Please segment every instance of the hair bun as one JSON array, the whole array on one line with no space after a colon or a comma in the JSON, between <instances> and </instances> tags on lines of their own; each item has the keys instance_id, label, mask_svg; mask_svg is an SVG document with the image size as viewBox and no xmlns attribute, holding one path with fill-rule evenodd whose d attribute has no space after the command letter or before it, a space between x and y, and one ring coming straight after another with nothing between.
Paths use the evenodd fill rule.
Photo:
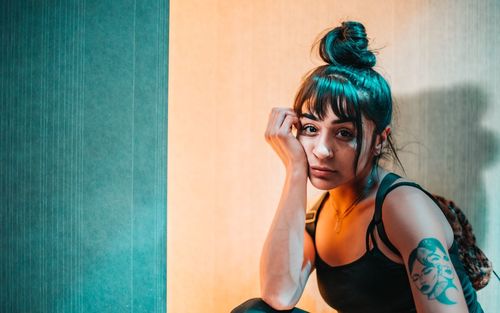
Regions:
<instances>
[{"instance_id":1,"label":"hair bun","mask_svg":"<svg viewBox=\"0 0 500 313\"><path fill-rule=\"evenodd\" d=\"M376 57L368 48L368 41L365 28L361 23L352 21L342 22L341 26L335 28L331 30L321 39L320 43L319 52L322 59L326 62L333 65L351 66L358 68L372 68L376 63Z\"/></svg>"}]
</instances>

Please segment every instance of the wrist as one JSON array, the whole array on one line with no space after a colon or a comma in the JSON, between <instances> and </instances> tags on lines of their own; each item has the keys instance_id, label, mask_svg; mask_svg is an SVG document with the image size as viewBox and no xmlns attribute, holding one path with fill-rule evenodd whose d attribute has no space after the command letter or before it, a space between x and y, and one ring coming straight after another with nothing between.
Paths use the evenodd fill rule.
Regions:
<instances>
[{"instance_id":1,"label":"wrist","mask_svg":"<svg viewBox=\"0 0 500 313\"><path fill-rule=\"evenodd\" d=\"M287 166L286 169L287 177L291 179L307 179L308 175L308 169L307 164L305 165L295 165Z\"/></svg>"}]
</instances>

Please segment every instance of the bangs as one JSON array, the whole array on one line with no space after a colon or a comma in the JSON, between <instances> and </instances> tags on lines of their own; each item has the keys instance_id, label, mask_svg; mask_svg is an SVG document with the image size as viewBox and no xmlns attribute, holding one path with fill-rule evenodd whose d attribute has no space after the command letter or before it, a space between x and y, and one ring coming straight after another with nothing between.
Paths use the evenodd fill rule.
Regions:
<instances>
[{"instance_id":1,"label":"bangs","mask_svg":"<svg viewBox=\"0 0 500 313\"><path fill-rule=\"evenodd\" d=\"M358 92L354 86L343 76L333 73L326 75L316 75L313 72L305 81L302 88L297 94L294 104L294 110L299 116L305 110L313 114L317 115L320 119L324 119L329 105L333 112L340 120L353 121L356 125L360 118L360 101Z\"/></svg>"}]
</instances>

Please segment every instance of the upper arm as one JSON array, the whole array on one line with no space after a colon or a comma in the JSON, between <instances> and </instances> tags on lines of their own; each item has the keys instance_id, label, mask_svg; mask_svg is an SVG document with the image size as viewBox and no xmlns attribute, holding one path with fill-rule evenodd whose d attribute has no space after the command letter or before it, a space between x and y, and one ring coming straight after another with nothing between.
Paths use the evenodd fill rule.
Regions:
<instances>
[{"instance_id":1,"label":"upper arm","mask_svg":"<svg viewBox=\"0 0 500 313\"><path fill-rule=\"evenodd\" d=\"M398 250L403 258L416 307L418 312L468 312L461 285L448 253L450 231L448 223L437 205L423 192L413 187L403 186L393 190L387 197L383 207L383 221L388 237Z\"/></svg>"}]
</instances>

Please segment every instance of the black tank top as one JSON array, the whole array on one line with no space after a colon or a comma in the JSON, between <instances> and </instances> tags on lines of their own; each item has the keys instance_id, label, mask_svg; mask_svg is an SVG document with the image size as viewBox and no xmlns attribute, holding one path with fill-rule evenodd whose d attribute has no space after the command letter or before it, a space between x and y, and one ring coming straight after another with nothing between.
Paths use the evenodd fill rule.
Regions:
<instances>
[{"instance_id":1,"label":"black tank top","mask_svg":"<svg viewBox=\"0 0 500 313\"><path fill-rule=\"evenodd\" d=\"M340 313L364 313L368 312L383 313L416 312L409 282L404 265L394 262L381 252L374 237L374 232L376 228L380 238L393 252L399 255L398 251L390 242L383 227L381 211L383 200L388 193L395 188L402 185L413 186L423 191L435 201L432 196L418 185L410 182L399 182L393 185L394 181L400 177L390 172L382 181L377 192L374 215L368 227L366 235L366 252L362 257L348 264L332 267L322 260L317 252L315 262L319 291L325 301ZM459 258L457 245L455 241L448 251L462 286L467 304L470 312L477 313L483 312L471 283ZM307 224L307 229L314 241L317 218L326 198L323 197L312 222ZM370 237L374 248L369 249Z\"/></svg>"}]
</instances>

